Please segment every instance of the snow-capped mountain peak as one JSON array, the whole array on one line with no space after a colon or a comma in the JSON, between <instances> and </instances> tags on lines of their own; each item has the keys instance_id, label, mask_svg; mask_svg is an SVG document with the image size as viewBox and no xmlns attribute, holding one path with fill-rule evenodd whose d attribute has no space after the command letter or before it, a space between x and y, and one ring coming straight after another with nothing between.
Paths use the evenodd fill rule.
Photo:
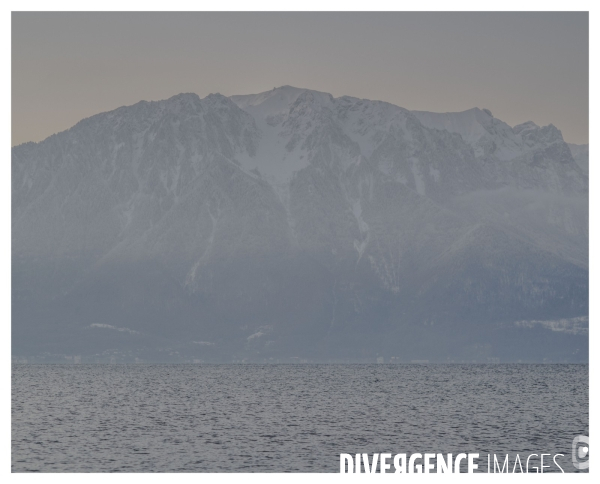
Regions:
<instances>
[{"instance_id":1,"label":"snow-capped mountain peak","mask_svg":"<svg viewBox=\"0 0 600 484\"><path fill-rule=\"evenodd\" d=\"M380 345L369 339L373 324L381 328L381 341L418 359L417 351L437 355L453 345L423 346L431 334L418 328L447 327L450 335L467 324L477 329L477 349L492 343L484 327L521 321L578 318L587 311L587 176L573 159L572 150L582 165L587 149L567 146L558 128L525 123L512 128L487 110L475 108L459 113L412 112L389 103L284 86L260 94L237 96L180 94L159 102L142 102L90 117L39 143L28 143L12 149L13 333L18 346L22 334L40 334L40 348L51 340L60 348L100 327L131 328L131 332L111 332L151 345L168 333L179 349L191 341L212 341L214 346L191 345L189 351L217 351L241 354L322 348L348 355ZM89 346L121 343L96 339ZM342 346L333 335L348 335Z\"/></svg>"}]
</instances>

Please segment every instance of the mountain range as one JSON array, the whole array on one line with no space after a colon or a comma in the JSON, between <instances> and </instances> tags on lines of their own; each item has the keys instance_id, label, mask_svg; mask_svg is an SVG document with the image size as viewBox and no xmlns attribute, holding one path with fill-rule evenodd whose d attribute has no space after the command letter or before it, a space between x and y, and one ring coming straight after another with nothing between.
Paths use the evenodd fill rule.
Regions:
<instances>
[{"instance_id":1,"label":"mountain range","mask_svg":"<svg viewBox=\"0 0 600 484\"><path fill-rule=\"evenodd\" d=\"M86 361L373 361L377 358L401 362L588 361L588 147L566 144L558 127L527 122L512 127L479 107L455 114L412 111L387 103L284 86L261 94L236 96L181 94L159 102L141 102L87 118L39 143L26 143L12 148L12 356L59 362L78 354Z\"/></svg>"}]
</instances>

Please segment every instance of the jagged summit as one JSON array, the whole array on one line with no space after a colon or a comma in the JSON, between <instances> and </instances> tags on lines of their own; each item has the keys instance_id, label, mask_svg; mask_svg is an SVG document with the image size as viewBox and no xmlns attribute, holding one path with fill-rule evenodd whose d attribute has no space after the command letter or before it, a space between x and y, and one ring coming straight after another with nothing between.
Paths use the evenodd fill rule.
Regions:
<instances>
[{"instance_id":1,"label":"jagged summit","mask_svg":"<svg viewBox=\"0 0 600 484\"><path fill-rule=\"evenodd\" d=\"M324 105L330 105L334 98L329 94L317 91L289 86L282 86L273 90L251 95L241 95L231 96L231 100L236 103L239 107L261 118L272 117L288 113L291 107L298 104L298 99L302 104L310 103Z\"/></svg>"},{"instance_id":2,"label":"jagged summit","mask_svg":"<svg viewBox=\"0 0 600 484\"><path fill-rule=\"evenodd\" d=\"M150 109L159 112L186 112L192 115L204 105L231 109L232 103L251 114L260 125L266 119L268 125L272 125L277 119L289 114L290 109L312 105L314 109L338 110L338 114L355 111L357 106L369 111L366 115L380 125L389 122L389 118L407 110L389 103L346 96L335 98L330 94L314 90L285 85L258 94L238 95L227 97L219 93L212 93L202 99L195 93L181 93L161 101L142 101L130 106L124 106L111 111L94 115L79 122L73 128L81 127L105 117L110 119L121 114L128 116L137 111L145 112ZM494 155L501 159L511 159L519 156L524 147L530 147L532 142L545 142L562 141L562 133L552 125L540 127L531 121L512 127L494 117L488 109L472 108L461 112L440 113L423 111L412 111L421 124L428 128L459 134L465 142L472 146L477 156L488 154L489 146L493 147ZM524 144L524 136L528 140Z\"/></svg>"},{"instance_id":3,"label":"jagged summit","mask_svg":"<svg viewBox=\"0 0 600 484\"><path fill-rule=\"evenodd\" d=\"M527 121L525 122L514 126L513 129L516 133L518 133L525 129L536 129L540 128L535 122L531 121Z\"/></svg>"}]
</instances>

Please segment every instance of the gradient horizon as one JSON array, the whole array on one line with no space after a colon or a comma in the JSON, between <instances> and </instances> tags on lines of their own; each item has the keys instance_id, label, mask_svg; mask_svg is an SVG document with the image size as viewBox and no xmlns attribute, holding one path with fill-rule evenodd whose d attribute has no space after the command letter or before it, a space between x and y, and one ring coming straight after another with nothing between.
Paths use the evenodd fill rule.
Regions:
<instances>
[{"instance_id":1,"label":"gradient horizon","mask_svg":"<svg viewBox=\"0 0 600 484\"><path fill-rule=\"evenodd\" d=\"M145 12L12 12L12 145L43 139L73 126L81 119L143 100L161 100L182 92L196 92L201 98L215 91L228 96L266 91L275 86L289 85L331 93L336 97L344 95L389 102L408 109L441 112L463 111L475 107L490 109L494 116L512 125L530 120L539 125L555 124L569 143L588 143L589 17L587 12L389 12L378 13L316 12L149 13Z\"/></svg>"}]
</instances>

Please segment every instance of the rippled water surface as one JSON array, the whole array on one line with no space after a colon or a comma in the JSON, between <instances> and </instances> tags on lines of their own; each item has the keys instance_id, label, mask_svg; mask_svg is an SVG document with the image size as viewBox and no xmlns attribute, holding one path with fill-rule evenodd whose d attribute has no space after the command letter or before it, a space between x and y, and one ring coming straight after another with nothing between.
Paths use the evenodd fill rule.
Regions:
<instances>
[{"instance_id":1,"label":"rippled water surface","mask_svg":"<svg viewBox=\"0 0 600 484\"><path fill-rule=\"evenodd\" d=\"M564 453L558 461L567 472L574 471L571 461L571 443L576 434L588 435L588 366L581 365L63 365L14 365L12 369L12 470L52 472L157 471L180 472L339 472L339 453L480 452L480 468L487 469L487 454Z\"/></svg>"}]
</instances>

